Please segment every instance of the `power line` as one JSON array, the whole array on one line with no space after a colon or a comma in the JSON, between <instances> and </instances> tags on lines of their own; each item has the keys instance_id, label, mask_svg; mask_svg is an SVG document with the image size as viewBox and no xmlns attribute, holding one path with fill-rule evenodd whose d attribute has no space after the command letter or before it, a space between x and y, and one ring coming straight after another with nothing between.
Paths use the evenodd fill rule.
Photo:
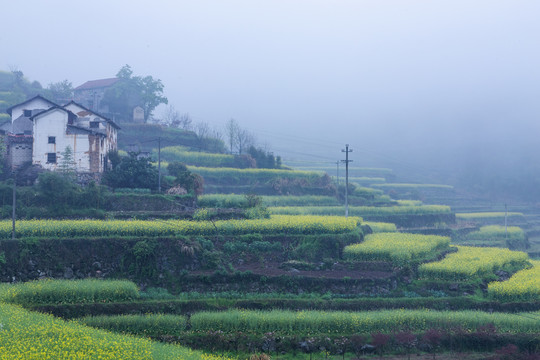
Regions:
<instances>
[{"instance_id":1,"label":"power line","mask_svg":"<svg viewBox=\"0 0 540 360\"><path fill-rule=\"evenodd\" d=\"M302 142L306 144L317 146L319 148L334 149L336 145L340 145L340 142L323 139L310 138L291 134L251 128L243 126L243 128L253 133L260 133L272 136L282 140L289 140L295 143ZM400 159L393 156L374 151L370 149L356 146L356 151L367 154L376 159L378 158L389 162L397 164L410 170L418 170L426 172L430 171L438 173L440 175L446 175L443 170L411 163L406 160ZM326 157L286 150L280 150L272 147L278 151L305 156L327 158ZM215 126L224 126L224 123L217 123L198 116L197 116L191 118L202 122L211 123Z\"/></svg>"},{"instance_id":2,"label":"power line","mask_svg":"<svg viewBox=\"0 0 540 360\"><path fill-rule=\"evenodd\" d=\"M162 138L158 137L158 193L161 193L161 139Z\"/></svg>"},{"instance_id":3,"label":"power line","mask_svg":"<svg viewBox=\"0 0 540 360\"><path fill-rule=\"evenodd\" d=\"M243 127L245 129L253 133L265 134L265 138L269 136L287 142L294 142L295 145L302 143L314 146L322 150L330 150L340 143L326 139L319 139L272 131ZM367 148L361 147L356 147L356 151L367 155L374 160L379 159L391 164L396 164L402 169L413 171L429 172L436 173L441 176L445 176L446 172L441 169L435 168L431 166L425 166L417 164ZM272 146L275 151L284 154L291 154L306 157L324 159L332 162L335 160L327 156L285 149L278 147ZM193 117L193 119L203 122L210 123L217 127L218 125L215 121L211 121L198 117ZM167 139L162 139L167 143L177 145L182 145L181 143L172 141ZM189 147L201 150L205 150L200 147L191 145ZM153 139L140 142L141 144L157 140ZM220 123L219 126L224 126L224 123Z\"/></svg>"}]
</instances>

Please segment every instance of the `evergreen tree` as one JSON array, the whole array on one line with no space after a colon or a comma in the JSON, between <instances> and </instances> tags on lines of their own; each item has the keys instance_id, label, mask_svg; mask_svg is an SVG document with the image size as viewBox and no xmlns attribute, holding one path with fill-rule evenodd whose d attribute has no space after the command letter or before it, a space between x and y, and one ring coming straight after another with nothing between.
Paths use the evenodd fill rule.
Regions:
<instances>
[{"instance_id":1,"label":"evergreen tree","mask_svg":"<svg viewBox=\"0 0 540 360\"><path fill-rule=\"evenodd\" d=\"M61 158L59 164L58 169L61 173L70 178L74 178L76 171L76 164L73 152L69 144L61 154Z\"/></svg>"}]
</instances>

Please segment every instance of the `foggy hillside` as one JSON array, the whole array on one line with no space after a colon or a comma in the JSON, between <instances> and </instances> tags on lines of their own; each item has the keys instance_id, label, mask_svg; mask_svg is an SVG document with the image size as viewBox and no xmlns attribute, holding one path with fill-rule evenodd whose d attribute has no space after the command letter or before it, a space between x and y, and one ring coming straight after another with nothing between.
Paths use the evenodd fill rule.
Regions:
<instances>
[{"instance_id":1,"label":"foggy hillside","mask_svg":"<svg viewBox=\"0 0 540 360\"><path fill-rule=\"evenodd\" d=\"M321 1L221 2L158 2L153 7L136 1L126 8L123 3L98 1L85 8L85 18L91 19L92 26L81 26L80 17L69 15L80 12L80 4L61 0L48 2L4 3L5 14L24 14L25 27L21 29L19 16L8 16L3 20L5 29L19 29L0 34L1 69L22 70L29 79L40 81L43 85L68 79L75 87L89 80L113 77L121 66L129 63L136 73L149 74L163 81L166 96L175 108L215 127L223 127L227 120L234 118L274 152L285 159L333 162L342 158L341 149L347 142L355 150L351 157L358 166L391 167L402 180L453 184L473 192L508 201L538 201L540 180L537 138L539 132L540 26L537 20L540 5L534 1L462 1L442 2L420 1L342 1L338 3ZM153 114L158 117L166 109L158 108Z\"/></svg>"}]
</instances>

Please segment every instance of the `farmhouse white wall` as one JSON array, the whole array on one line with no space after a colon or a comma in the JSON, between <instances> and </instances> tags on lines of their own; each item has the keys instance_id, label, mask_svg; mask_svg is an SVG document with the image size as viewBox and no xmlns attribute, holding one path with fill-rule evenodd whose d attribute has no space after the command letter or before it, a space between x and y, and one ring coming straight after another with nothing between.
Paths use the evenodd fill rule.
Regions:
<instances>
[{"instance_id":1,"label":"farmhouse white wall","mask_svg":"<svg viewBox=\"0 0 540 360\"><path fill-rule=\"evenodd\" d=\"M12 122L14 121L13 120L18 118L23 115L25 108L26 110L41 109L48 109L52 107L51 103L44 100L38 97L39 98L35 98L28 102L21 105L14 106L12 109L11 116Z\"/></svg>"},{"instance_id":2,"label":"farmhouse white wall","mask_svg":"<svg viewBox=\"0 0 540 360\"><path fill-rule=\"evenodd\" d=\"M90 128L90 122L98 122L100 127L91 130L98 130L107 135L104 139L100 139L99 145L99 149L95 148L94 151L99 151L100 157L100 172L104 170L104 161L105 157L109 151L113 151L117 149L117 128L111 124L111 121L93 112L89 111L83 107L73 102L64 106L64 108L72 112L78 116L77 125L87 128Z\"/></svg>"},{"instance_id":3,"label":"farmhouse white wall","mask_svg":"<svg viewBox=\"0 0 540 360\"><path fill-rule=\"evenodd\" d=\"M88 134L66 134L66 130L68 123L68 112L61 109L55 109L34 118L34 125L33 129L34 137L32 163L40 165L49 170L56 170L59 164L62 160L62 154L65 150L67 146L71 147L78 172L90 172L90 165L89 152L90 152ZM48 153L56 153L57 160L56 163L47 163ZM55 136L55 144L49 144L48 140L50 136ZM39 137L34 135L39 133Z\"/></svg>"}]
</instances>

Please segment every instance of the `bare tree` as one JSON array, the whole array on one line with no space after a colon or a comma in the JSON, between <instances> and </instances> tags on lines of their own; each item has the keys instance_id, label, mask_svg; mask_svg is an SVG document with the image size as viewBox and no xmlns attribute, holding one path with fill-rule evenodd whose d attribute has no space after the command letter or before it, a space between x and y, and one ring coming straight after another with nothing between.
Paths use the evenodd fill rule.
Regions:
<instances>
[{"instance_id":1,"label":"bare tree","mask_svg":"<svg viewBox=\"0 0 540 360\"><path fill-rule=\"evenodd\" d=\"M199 146L200 149L204 149L206 141L209 137L211 133L211 129L208 123L202 121L197 123L196 122L195 128L194 130L198 140Z\"/></svg>"},{"instance_id":2,"label":"bare tree","mask_svg":"<svg viewBox=\"0 0 540 360\"><path fill-rule=\"evenodd\" d=\"M231 155L232 154L235 146L237 145L237 138L238 138L237 134L240 129L238 124L236 120L232 118L230 119L229 119L225 125L225 132L230 150Z\"/></svg>"},{"instance_id":3,"label":"bare tree","mask_svg":"<svg viewBox=\"0 0 540 360\"><path fill-rule=\"evenodd\" d=\"M248 131L244 129L238 129L237 133L236 134L236 142L239 154L243 154L249 147L255 144L255 138L253 134L252 134Z\"/></svg>"},{"instance_id":4,"label":"bare tree","mask_svg":"<svg viewBox=\"0 0 540 360\"><path fill-rule=\"evenodd\" d=\"M183 129L186 130L190 130L192 126L192 119L189 113L185 113L181 115L180 116L178 127Z\"/></svg>"},{"instance_id":5,"label":"bare tree","mask_svg":"<svg viewBox=\"0 0 540 360\"><path fill-rule=\"evenodd\" d=\"M162 118L160 122L162 124L168 126L174 126L171 124L173 124L179 121L180 115L173 105L168 105L170 106L167 106L162 114Z\"/></svg>"},{"instance_id":6,"label":"bare tree","mask_svg":"<svg viewBox=\"0 0 540 360\"><path fill-rule=\"evenodd\" d=\"M223 141L224 140L224 136L222 130L216 127L212 127L210 136L215 139Z\"/></svg>"},{"instance_id":7,"label":"bare tree","mask_svg":"<svg viewBox=\"0 0 540 360\"><path fill-rule=\"evenodd\" d=\"M163 116L161 123L168 126L176 128L180 128L186 130L190 130L192 126L192 120L189 113L180 114L173 105L169 105L165 110L162 116Z\"/></svg>"}]
</instances>

